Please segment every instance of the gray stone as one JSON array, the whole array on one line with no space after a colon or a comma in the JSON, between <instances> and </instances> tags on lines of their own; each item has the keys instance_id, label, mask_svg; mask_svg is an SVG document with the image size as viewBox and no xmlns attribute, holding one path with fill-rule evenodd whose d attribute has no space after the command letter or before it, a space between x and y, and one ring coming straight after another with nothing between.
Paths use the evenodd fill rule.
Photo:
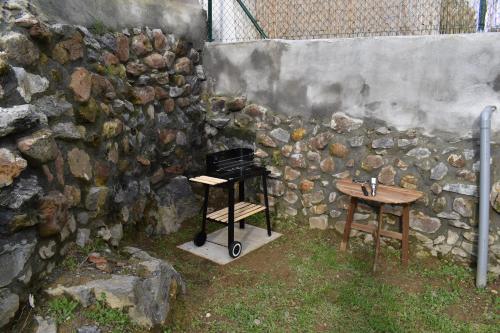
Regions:
<instances>
[{"instance_id":1,"label":"gray stone","mask_svg":"<svg viewBox=\"0 0 500 333\"><path fill-rule=\"evenodd\" d=\"M471 229L471 225L470 227L467 223L457 220L450 220L449 219L448 224L454 227L462 229L469 230Z\"/></svg>"},{"instance_id":2,"label":"gray stone","mask_svg":"<svg viewBox=\"0 0 500 333\"><path fill-rule=\"evenodd\" d=\"M182 87L178 87L174 86L172 87L170 87L169 94L170 97L172 98L176 98L182 96L184 92L184 89Z\"/></svg>"},{"instance_id":3,"label":"gray stone","mask_svg":"<svg viewBox=\"0 0 500 333\"><path fill-rule=\"evenodd\" d=\"M410 146L416 146L418 143L418 138L414 138L412 139L398 139L397 141L398 147L402 148Z\"/></svg>"},{"instance_id":4,"label":"gray stone","mask_svg":"<svg viewBox=\"0 0 500 333\"><path fill-rule=\"evenodd\" d=\"M1 189L0 192L0 206L7 207L11 209L18 209L26 203L31 201L35 199L43 194L43 190L41 186L39 186L37 177L34 175L28 178L21 178L15 182L13 187Z\"/></svg>"},{"instance_id":5,"label":"gray stone","mask_svg":"<svg viewBox=\"0 0 500 333\"><path fill-rule=\"evenodd\" d=\"M37 329L35 333L57 333L57 325L55 320L49 317L48 318L44 318L39 316L35 316L35 320L37 321Z\"/></svg>"},{"instance_id":6,"label":"gray stone","mask_svg":"<svg viewBox=\"0 0 500 333\"><path fill-rule=\"evenodd\" d=\"M466 161L472 160L475 156L475 150L473 149L464 149L463 154L464 152L464 157Z\"/></svg>"},{"instance_id":7,"label":"gray stone","mask_svg":"<svg viewBox=\"0 0 500 333\"><path fill-rule=\"evenodd\" d=\"M77 231L76 240L76 244L80 247L82 248L89 243L90 239L90 233L91 233L90 229L83 228L79 228Z\"/></svg>"},{"instance_id":8,"label":"gray stone","mask_svg":"<svg viewBox=\"0 0 500 333\"><path fill-rule=\"evenodd\" d=\"M352 118L341 112L333 113L331 121L330 127L339 133L343 133L350 132L354 130L359 129L363 124L363 120L359 119Z\"/></svg>"},{"instance_id":9,"label":"gray stone","mask_svg":"<svg viewBox=\"0 0 500 333\"><path fill-rule=\"evenodd\" d=\"M286 143L288 143L290 139L290 133L287 131L281 128L275 128L269 133L271 137L272 137L277 140Z\"/></svg>"},{"instance_id":10,"label":"gray stone","mask_svg":"<svg viewBox=\"0 0 500 333\"><path fill-rule=\"evenodd\" d=\"M47 129L44 129L37 131L28 136L20 138L17 142L17 147L21 152L21 153L37 163L43 164L49 161L51 161L57 158L59 151L56 143L53 137L53 133Z\"/></svg>"},{"instance_id":11,"label":"gray stone","mask_svg":"<svg viewBox=\"0 0 500 333\"><path fill-rule=\"evenodd\" d=\"M85 207L87 210L94 211L100 211L104 206L106 202L109 190L107 187L91 187L88 191L85 201Z\"/></svg>"},{"instance_id":12,"label":"gray stone","mask_svg":"<svg viewBox=\"0 0 500 333\"><path fill-rule=\"evenodd\" d=\"M4 326L10 322L10 321L15 315L19 308L19 296L11 292L7 289L0 289L0 328L4 327Z\"/></svg>"},{"instance_id":13,"label":"gray stone","mask_svg":"<svg viewBox=\"0 0 500 333\"><path fill-rule=\"evenodd\" d=\"M0 137L3 137L9 134L14 133L21 132L27 130L36 126L40 123L40 117L36 114L35 109L33 106L27 104L23 105L19 105L7 108L0 107Z\"/></svg>"},{"instance_id":14,"label":"gray stone","mask_svg":"<svg viewBox=\"0 0 500 333\"><path fill-rule=\"evenodd\" d=\"M337 210L331 210L330 213L330 217L335 218L337 218L341 216L342 212Z\"/></svg>"},{"instance_id":15,"label":"gray stone","mask_svg":"<svg viewBox=\"0 0 500 333\"><path fill-rule=\"evenodd\" d=\"M391 133L391 130L388 128L384 126L380 127L379 127L374 131L378 134L385 135Z\"/></svg>"},{"instance_id":16,"label":"gray stone","mask_svg":"<svg viewBox=\"0 0 500 333\"><path fill-rule=\"evenodd\" d=\"M478 191L478 186L474 185L463 184L459 183L454 183L456 184L446 184L443 186L443 190L446 191L460 194L465 195L478 197L479 196Z\"/></svg>"},{"instance_id":17,"label":"gray stone","mask_svg":"<svg viewBox=\"0 0 500 333\"><path fill-rule=\"evenodd\" d=\"M423 232L428 233L435 233L441 226L441 221L437 218L433 218L426 215L421 212L415 212L413 209L410 213L410 228Z\"/></svg>"},{"instance_id":18,"label":"gray stone","mask_svg":"<svg viewBox=\"0 0 500 333\"><path fill-rule=\"evenodd\" d=\"M17 79L18 85L17 90L26 102L31 102L32 96L38 93L42 93L49 88L49 81L45 78L38 75L33 74L26 72L25 68L17 67L13 67L14 72Z\"/></svg>"},{"instance_id":19,"label":"gray stone","mask_svg":"<svg viewBox=\"0 0 500 333\"><path fill-rule=\"evenodd\" d=\"M427 148L417 147L419 148L414 148L407 152L407 156L413 157L419 160L425 158L427 158L431 156L431 151Z\"/></svg>"},{"instance_id":20,"label":"gray stone","mask_svg":"<svg viewBox=\"0 0 500 333\"><path fill-rule=\"evenodd\" d=\"M285 192L285 186L283 182L275 179L269 179L268 182L267 186L269 195L274 196L278 196L276 197L282 196Z\"/></svg>"},{"instance_id":21,"label":"gray stone","mask_svg":"<svg viewBox=\"0 0 500 333\"><path fill-rule=\"evenodd\" d=\"M18 233L6 240L0 240L0 288L8 285L22 272L33 253L37 242L33 231L22 233Z\"/></svg>"},{"instance_id":22,"label":"gray stone","mask_svg":"<svg viewBox=\"0 0 500 333\"><path fill-rule=\"evenodd\" d=\"M492 207L495 211L500 213L500 182L495 182L492 186L490 193L490 203Z\"/></svg>"},{"instance_id":23,"label":"gray stone","mask_svg":"<svg viewBox=\"0 0 500 333\"><path fill-rule=\"evenodd\" d=\"M310 217L309 220L309 225L311 229L315 229L326 230L328 227L328 216L326 215L319 215L321 216Z\"/></svg>"},{"instance_id":24,"label":"gray stone","mask_svg":"<svg viewBox=\"0 0 500 333\"><path fill-rule=\"evenodd\" d=\"M71 122L64 122L62 123L56 123L51 129L55 138L65 140L79 140L84 139L86 131L85 126L77 126Z\"/></svg>"},{"instance_id":25,"label":"gray stone","mask_svg":"<svg viewBox=\"0 0 500 333\"><path fill-rule=\"evenodd\" d=\"M204 69L202 65L196 65L194 68L196 75L200 80L206 80L206 75Z\"/></svg>"},{"instance_id":26,"label":"gray stone","mask_svg":"<svg viewBox=\"0 0 500 333\"><path fill-rule=\"evenodd\" d=\"M348 143L349 143L351 147L361 147L363 145L364 141L364 137L362 136L356 136L358 137L353 137L348 139Z\"/></svg>"},{"instance_id":27,"label":"gray stone","mask_svg":"<svg viewBox=\"0 0 500 333\"><path fill-rule=\"evenodd\" d=\"M222 129L228 125L231 120L231 118L223 116L218 116L211 118L207 119L208 123L212 126L218 129Z\"/></svg>"},{"instance_id":28,"label":"gray stone","mask_svg":"<svg viewBox=\"0 0 500 333\"><path fill-rule=\"evenodd\" d=\"M459 234L451 230L448 230L447 239L446 241L448 245L453 245L457 242L459 238Z\"/></svg>"},{"instance_id":29,"label":"gray stone","mask_svg":"<svg viewBox=\"0 0 500 333\"><path fill-rule=\"evenodd\" d=\"M475 245L475 244L463 241L461 245L462 249L465 250L466 253L470 255L475 256L477 255L477 245Z\"/></svg>"},{"instance_id":30,"label":"gray stone","mask_svg":"<svg viewBox=\"0 0 500 333\"><path fill-rule=\"evenodd\" d=\"M56 247L56 243L54 240L50 240L49 242L41 246L40 247L38 251L39 255L42 259L48 259L54 256L55 254Z\"/></svg>"},{"instance_id":31,"label":"gray stone","mask_svg":"<svg viewBox=\"0 0 500 333\"><path fill-rule=\"evenodd\" d=\"M37 47L24 35L17 32L10 31L6 34L0 37L0 48L4 50L8 58L13 61L19 64L28 66L32 64L39 59L40 53Z\"/></svg>"},{"instance_id":32,"label":"gray stone","mask_svg":"<svg viewBox=\"0 0 500 333\"><path fill-rule=\"evenodd\" d=\"M52 95L50 96L45 96L38 99L32 103L36 108L36 109L44 114L49 118L54 118L59 117L67 113L72 109L72 105L64 99L59 96Z\"/></svg>"},{"instance_id":33,"label":"gray stone","mask_svg":"<svg viewBox=\"0 0 500 333\"><path fill-rule=\"evenodd\" d=\"M114 246L118 246L120 241L123 237L123 225L120 223L116 224L115 224L109 229L111 238L111 244Z\"/></svg>"},{"instance_id":34,"label":"gray stone","mask_svg":"<svg viewBox=\"0 0 500 333\"><path fill-rule=\"evenodd\" d=\"M77 329L77 333L101 333L101 330L96 326L83 326Z\"/></svg>"},{"instance_id":35,"label":"gray stone","mask_svg":"<svg viewBox=\"0 0 500 333\"><path fill-rule=\"evenodd\" d=\"M440 218L452 220L459 220L461 217L458 213L454 212L440 212L440 213L436 215Z\"/></svg>"},{"instance_id":36,"label":"gray stone","mask_svg":"<svg viewBox=\"0 0 500 333\"><path fill-rule=\"evenodd\" d=\"M463 198L459 197L460 198L455 198L453 202L453 210L457 212L461 215L465 217L471 217L473 216L473 212L474 206L472 202Z\"/></svg>"},{"instance_id":37,"label":"gray stone","mask_svg":"<svg viewBox=\"0 0 500 333\"><path fill-rule=\"evenodd\" d=\"M441 180L446 176L448 172L448 168L445 163L441 162L431 169L431 174L430 179L435 180Z\"/></svg>"},{"instance_id":38,"label":"gray stone","mask_svg":"<svg viewBox=\"0 0 500 333\"><path fill-rule=\"evenodd\" d=\"M377 149L386 149L393 148L394 146L394 141L392 137L386 137L382 138L376 139L372 141L372 148Z\"/></svg>"},{"instance_id":39,"label":"gray stone","mask_svg":"<svg viewBox=\"0 0 500 333\"><path fill-rule=\"evenodd\" d=\"M293 204L297 202L298 198L297 194L291 191L287 191L284 197L284 200L290 204Z\"/></svg>"}]
</instances>

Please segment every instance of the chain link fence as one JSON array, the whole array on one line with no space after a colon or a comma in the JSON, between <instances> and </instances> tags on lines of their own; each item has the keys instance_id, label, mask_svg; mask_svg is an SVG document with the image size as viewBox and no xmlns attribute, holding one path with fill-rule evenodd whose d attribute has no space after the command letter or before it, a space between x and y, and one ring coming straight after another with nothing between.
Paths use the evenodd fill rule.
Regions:
<instances>
[{"instance_id":1,"label":"chain link fence","mask_svg":"<svg viewBox=\"0 0 500 333\"><path fill-rule=\"evenodd\" d=\"M463 33L477 32L478 23L486 21L486 30L495 30L495 22L500 21L497 14L500 0L211 0L199 0L206 10L210 2L212 6L211 29L213 40L226 42L252 40L262 38L300 39L402 35L417 35Z\"/></svg>"}]
</instances>

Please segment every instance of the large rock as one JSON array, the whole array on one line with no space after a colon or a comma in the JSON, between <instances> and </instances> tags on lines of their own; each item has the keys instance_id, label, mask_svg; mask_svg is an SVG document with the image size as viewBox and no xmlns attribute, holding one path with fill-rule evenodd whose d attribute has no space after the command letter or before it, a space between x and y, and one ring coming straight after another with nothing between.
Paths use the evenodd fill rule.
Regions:
<instances>
[{"instance_id":1,"label":"large rock","mask_svg":"<svg viewBox=\"0 0 500 333\"><path fill-rule=\"evenodd\" d=\"M167 262L150 256L147 252L132 247L128 247L123 250L131 256L129 260L132 271L140 272L140 276L130 275L111 275L109 279L102 279L90 281L84 284L69 287L59 286L47 289L47 293L51 296L67 295L78 301L85 307L91 305L96 298L100 299L102 293L106 294L106 304L112 308L126 309L133 322L144 327L150 328L157 325L165 325L171 304L177 297L185 292L185 284L179 273Z\"/></svg>"},{"instance_id":2,"label":"large rock","mask_svg":"<svg viewBox=\"0 0 500 333\"><path fill-rule=\"evenodd\" d=\"M367 155L363 160L361 166L361 168L367 171L371 171L375 169L377 169L383 166L384 162L382 157L378 155Z\"/></svg>"},{"instance_id":3,"label":"large rock","mask_svg":"<svg viewBox=\"0 0 500 333\"><path fill-rule=\"evenodd\" d=\"M339 133L346 133L350 132L359 128L363 125L363 121L359 119L352 118L341 112L337 112L339 113L334 113L332 116L330 127Z\"/></svg>"},{"instance_id":4,"label":"large rock","mask_svg":"<svg viewBox=\"0 0 500 333\"><path fill-rule=\"evenodd\" d=\"M91 187L88 191L85 201L85 207L87 210L99 212L103 210L105 206L109 192L109 188L102 186Z\"/></svg>"},{"instance_id":5,"label":"large rock","mask_svg":"<svg viewBox=\"0 0 500 333\"><path fill-rule=\"evenodd\" d=\"M15 316L16 313L19 308L19 296L11 292L7 289L0 289L0 328L4 327L5 325L9 323L11 319Z\"/></svg>"},{"instance_id":6,"label":"large rock","mask_svg":"<svg viewBox=\"0 0 500 333\"><path fill-rule=\"evenodd\" d=\"M13 68L18 84L17 90L23 99L27 102L31 102L32 96L38 93L41 93L45 91L49 88L49 81L45 78L41 76L29 73L23 68L19 67L13 67Z\"/></svg>"},{"instance_id":7,"label":"large rock","mask_svg":"<svg viewBox=\"0 0 500 333\"><path fill-rule=\"evenodd\" d=\"M39 111L46 115L48 118L52 118L59 117L65 114L72 109L72 104L71 104L61 97L54 95L46 96L39 98L31 104L36 106L37 111Z\"/></svg>"},{"instance_id":8,"label":"large rock","mask_svg":"<svg viewBox=\"0 0 500 333\"><path fill-rule=\"evenodd\" d=\"M431 169L431 174L430 179L435 180L441 180L447 175L448 171L448 167L442 162L441 162Z\"/></svg>"},{"instance_id":9,"label":"large rock","mask_svg":"<svg viewBox=\"0 0 500 333\"><path fill-rule=\"evenodd\" d=\"M24 105L19 105L7 108L0 107L0 138L10 134L25 131L32 128L36 126L40 123L40 118L35 111L35 107L26 104Z\"/></svg>"},{"instance_id":10,"label":"large rock","mask_svg":"<svg viewBox=\"0 0 500 333\"><path fill-rule=\"evenodd\" d=\"M421 212L417 212L413 210L410 213L410 228L419 231L427 233L435 233L441 226L441 221L437 218L433 218L428 216Z\"/></svg>"},{"instance_id":11,"label":"large rock","mask_svg":"<svg viewBox=\"0 0 500 333\"><path fill-rule=\"evenodd\" d=\"M384 166L381 170L378 176L378 180L381 184L388 185L394 185L395 183L396 169L395 171L394 167L389 165L390 166Z\"/></svg>"},{"instance_id":12,"label":"large rock","mask_svg":"<svg viewBox=\"0 0 500 333\"><path fill-rule=\"evenodd\" d=\"M38 208L40 224L38 225L38 229L40 236L45 237L53 236L61 232L61 231L68 221L69 216L68 213L69 204L65 196L61 193L57 191L52 191L40 199Z\"/></svg>"},{"instance_id":13,"label":"large rock","mask_svg":"<svg viewBox=\"0 0 500 333\"><path fill-rule=\"evenodd\" d=\"M0 48L4 50L9 60L13 61L21 65L25 65L27 66L31 65L39 59L40 53L37 47L24 35L13 31L11 31L6 34L0 37Z\"/></svg>"},{"instance_id":14,"label":"large rock","mask_svg":"<svg viewBox=\"0 0 500 333\"><path fill-rule=\"evenodd\" d=\"M417 147L419 148L414 148L409 151L408 152L406 155L412 157L416 158L418 160L430 157L431 153L431 151L427 148Z\"/></svg>"},{"instance_id":15,"label":"large rock","mask_svg":"<svg viewBox=\"0 0 500 333\"><path fill-rule=\"evenodd\" d=\"M479 186L466 184L457 183L455 184L446 184L443 186L443 190L446 191L460 194L465 195L478 197L479 196L478 187Z\"/></svg>"},{"instance_id":16,"label":"large rock","mask_svg":"<svg viewBox=\"0 0 500 333\"><path fill-rule=\"evenodd\" d=\"M77 67L71 76L71 81L69 87L73 92L75 100L79 102L85 102L89 100L91 92L92 84L92 76L90 72L86 69L82 67Z\"/></svg>"},{"instance_id":17,"label":"large rock","mask_svg":"<svg viewBox=\"0 0 500 333\"><path fill-rule=\"evenodd\" d=\"M68 161L69 167L71 172L74 177L88 181L92 180L93 173L89 155L83 150L77 148L73 148L68 154Z\"/></svg>"},{"instance_id":18,"label":"large rock","mask_svg":"<svg viewBox=\"0 0 500 333\"><path fill-rule=\"evenodd\" d=\"M23 170L27 167L27 161L10 150L6 148L0 148L0 188L10 185L13 182L14 178L18 177Z\"/></svg>"},{"instance_id":19,"label":"large rock","mask_svg":"<svg viewBox=\"0 0 500 333\"><path fill-rule=\"evenodd\" d=\"M275 128L277 129L273 129L270 133L270 136L279 141L286 143L290 140L290 133L287 131L281 128Z\"/></svg>"},{"instance_id":20,"label":"large rock","mask_svg":"<svg viewBox=\"0 0 500 333\"><path fill-rule=\"evenodd\" d=\"M36 198L42 194L43 190L41 186L39 186L37 177L33 175L28 178L22 178L15 182L13 187L5 188L0 190L0 206L6 207L13 210L21 208L26 202L30 202L31 200Z\"/></svg>"},{"instance_id":21,"label":"large rock","mask_svg":"<svg viewBox=\"0 0 500 333\"><path fill-rule=\"evenodd\" d=\"M67 140L80 140L85 138L86 130L85 126L77 126L72 122L59 122L54 125L51 129L54 135L54 138L58 139Z\"/></svg>"},{"instance_id":22,"label":"large rock","mask_svg":"<svg viewBox=\"0 0 500 333\"><path fill-rule=\"evenodd\" d=\"M17 277L22 273L26 265L34 252L37 242L34 231L30 231L28 232L20 232L15 234L7 240L0 240L0 288L7 286Z\"/></svg>"},{"instance_id":23,"label":"large rock","mask_svg":"<svg viewBox=\"0 0 500 333\"><path fill-rule=\"evenodd\" d=\"M58 155L59 151L56 143L53 137L53 134L50 130L45 129L35 132L28 136L20 138L17 142L17 146L21 153L26 156L30 159L38 163L44 164L46 162L54 160Z\"/></svg>"},{"instance_id":24,"label":"large rock","mask_svg":"<svg viewBox=\"0 0 500 333\"><path fill-rule=\"evenodd\" d=\"M453 202L453 210L459 213L461 216L466 217L472 217L474 213L474 209L475 207L473 203L469 200L459 197L460 198L455 198Z\"/></svg>"},{"instance_id":25,"label":"large rock","mask_svg":"<svg viewBox=\"0 0 500 333\"><path fill-rule=\"evenodd\" d=\"M156 233L161 234L168 234L172 232L177 231L183 221L198 214L200 205L193 194L191 187L186 177L182 176L179 176L174 178L166 185L157 190L155 195L157 208L149 212L151 218L156 221Z\"/></svg>"},{"instance_id":26,"label":"large rock","mask_svg":"<svg viewBox=\"0 0 500 333\"><path fill-rule=\"evenodd\" d=\"M309 220L309 224L311 229L315 229L326 230L328 227L328 216L326 215L319 215L321 216L310 217Z\"/></svg>"}]
</instances>

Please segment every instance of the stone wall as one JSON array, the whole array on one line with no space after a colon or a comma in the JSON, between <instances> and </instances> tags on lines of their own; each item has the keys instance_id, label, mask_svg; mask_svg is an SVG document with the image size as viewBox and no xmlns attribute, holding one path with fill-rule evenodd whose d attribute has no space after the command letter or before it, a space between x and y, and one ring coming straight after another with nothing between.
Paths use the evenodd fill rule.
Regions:
<instances>
[{"instance_id":1,"label":"stone wall","mask_svg":"<svg viewBox=\"0 0 500 333\"><path fill-rule=\"evenodd\" d=\"M46 23L33 15L16 0L3 3L0 46L0 328L9 322L28 295L39 287L40 278L51 272L73 241L83 248L91 239L99 237L117 247L125 228L140 228L151 234L165 234L175 231L184 219L198 213L199 206L183 173L199 169L204 163L204 142L202 138L204 111L200 98L206 86L199 53L189 42L166 31L141 27L115 32L95 33L82 26Z\"/></svg>"},{"instance_id":2,"label":"stone wall","mask_svg":"<svg viewBox=\"0 0 500 333\"><path fill-rule=\"evenodd\" d=\"M418 256L430 255L451 258L471 263L475 260L477 241L478 207L479 148L477 140L457 137L455 133L439 132L434 136L425 135L422 130L415 128L399 131L386 123L368 118L353 118L341 112L332 112L328 118L311 118L287 115L256 104L247 103L246 98L212 97L209 103L205 133L209 138L207 143L210 151L242 146L255 147L257 157L268 166L273 179L269 181L270 202L279 215L308 223L311 228L332 229L343 232L349 199L336 190L336 180L353 177L362 178L377 177L380 183L423 191L424 196L411 206L410 224L412 252ZM490 271L500 275L500 180L500 146L494 142L492 164L494 184L491 193L492 209L490 231ZM362 203L353 218L360 223L376 224L376 210ZM389 206L384 217L384 229L398 230L401 207ZM373 242L372 235L356 231L352 233L367 243ZM384 239L398 250L400 244Z\"/></svg>"}]
</instances>

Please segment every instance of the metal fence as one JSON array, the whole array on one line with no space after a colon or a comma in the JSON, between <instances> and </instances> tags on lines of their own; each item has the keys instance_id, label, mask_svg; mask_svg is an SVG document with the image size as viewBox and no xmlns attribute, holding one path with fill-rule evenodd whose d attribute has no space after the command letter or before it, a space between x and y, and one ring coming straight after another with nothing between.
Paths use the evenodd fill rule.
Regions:
<instances>
[{"instance_id":1,"label":"metal fence","mask_svg":"<svg viewBox=\"0 0 500 333\"><path fill-rule=\"evenodd\" d=\"M499 20L500 0L199 0L208 12L209 40L226 42L252 40L262 38L300 39L323 38L380 36L395 35L417 35L463 33L471 33L480 30L494 31Z\"/></svg>"}]
</instances>

